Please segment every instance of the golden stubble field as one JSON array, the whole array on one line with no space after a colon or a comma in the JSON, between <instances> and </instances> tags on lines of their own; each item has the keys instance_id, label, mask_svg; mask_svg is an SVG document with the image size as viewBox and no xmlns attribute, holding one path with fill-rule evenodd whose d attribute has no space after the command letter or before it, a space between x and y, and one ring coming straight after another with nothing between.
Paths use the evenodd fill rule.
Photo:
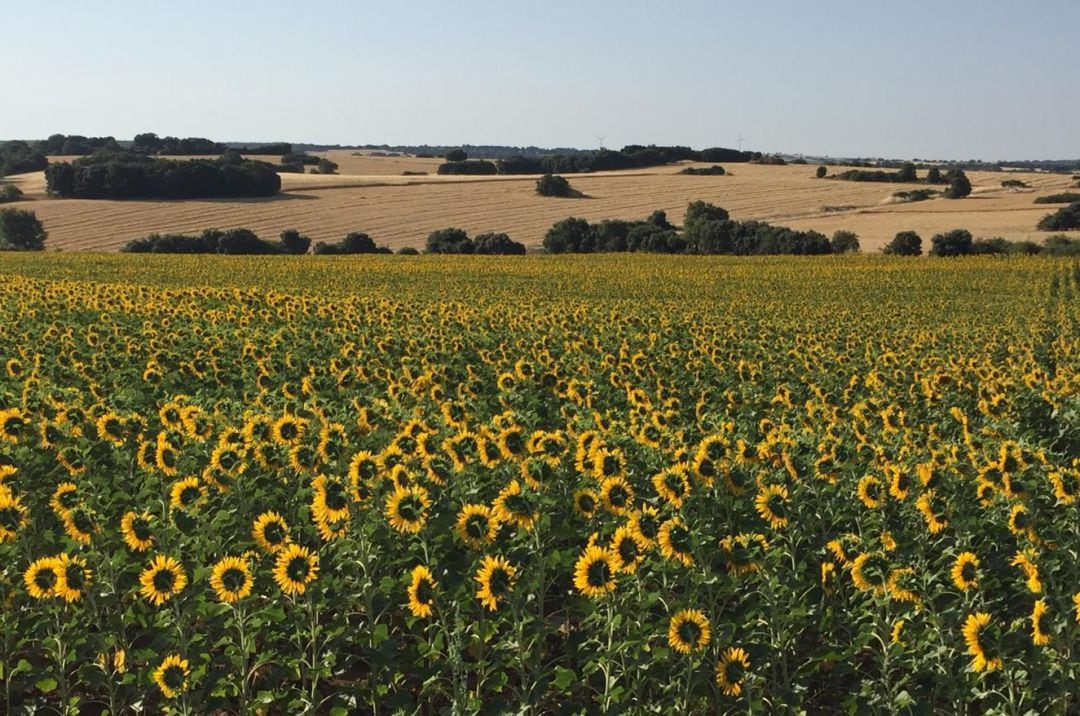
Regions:
<instances>
[{"instance_id":1,"label":"golden stubble field","mask_svg":"<svg viewBox=\"0 0 1080 716\"><path fill-rule=\"evenodd\" d=\"M349 149L318 153L339 163L339 174L330 176L283 174L283 194L271 199L162 201L57 200L45 197L43 173L11 177L28 195L18 206L35 211L49 232L48 249L110 251L153 232L195 233L207 228L249 227L265 238L274 238L284 229L295 228L318 241L335 241L352 231L366 231L379 243L396 249L405 246L422 247L429 232L454 225L472 234L499 230L531 247L538 247L549 225L571 215L594 221L610 218L638 219L657 209L666 210L672 223L680 223L687 203L698 198L724 207L738 220L753 219L831 234L840 228L857 232L864 251L877 251L899 231L915 230L928 245L931 234L964 227L978 237L1002 236L1011 239L1041 240L1047 235L1034 229L1039 218L1057 207L1032 204L1035 196L1066 190L1073 181L1067 176L1031 173L968 172L975 192L964 200L936 200L907 204L889 203L890 194L908 185L844 182L815 179L815 165L766 166L730 164L728 176L679 176L679 166L567 176L586 198L566 199L538 197L534 192L535 176L451 177L434 174L442 160L396 157L353 156ZM1002 190L999 182L1006 178L1023 179L1031 189ZM402 176L403 171L428 171L428 176Z\"/></svg>"}]
</instances>

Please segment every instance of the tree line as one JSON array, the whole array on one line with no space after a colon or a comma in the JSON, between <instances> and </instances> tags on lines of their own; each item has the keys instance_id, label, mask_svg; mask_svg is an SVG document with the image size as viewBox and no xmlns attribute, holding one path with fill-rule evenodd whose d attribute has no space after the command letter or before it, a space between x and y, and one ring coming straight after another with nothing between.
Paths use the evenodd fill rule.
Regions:
<instances>
[{"instance_id":1,"label":"tree line","mask_svg":"<svg viewBox=\"0 0 1080 716\"><path fill-rule=\"evenodd\" d=\"M718 147L696 150L684 146L628 145L619 150L602 149L582 152L529 156L518 155L501 158L496 161L468 159L466 153L460 150L447 154L448 161L438 167L438 174L567 174L630 169L658 166L686 160L710 163L728 162L737 163L762 159L762 153Z\"/></svg>"},{"instance_id":2,"label":"tree line","mask_svg":"<svg viewBox=\"0 0 1080 716\"><path fill-rule=\"evenodd\" d=\"M919 179L916 166L913 162L906 162L896 171L852 169L831 175L831 179L845 181L897 183L923 183L933 185L948 185L943 194L946 198L957 199L970 195L972 187L964 171L957 168L947 169L944 173L937 167L930 167L925 178ZM825 179L828 169L823 165L817 168L816 177Z\"/></svg>"},{"instance_id":3,"label":"tree line","mask_svg":"<svg viewBox=\"0 0 1080 716\"><path fill-rule=\"evenodd\" d=\"M51 195L68 198L108 199L151 198L184 199L222 197L264 197L276 195L280 191L281 181L272 164L240 158L240 154L228 153L215 160L172 160L156 159L130 152L108 152L87 156L68 163L50 163L45 170L47 190Z\"/></svg>"}]
</instances>

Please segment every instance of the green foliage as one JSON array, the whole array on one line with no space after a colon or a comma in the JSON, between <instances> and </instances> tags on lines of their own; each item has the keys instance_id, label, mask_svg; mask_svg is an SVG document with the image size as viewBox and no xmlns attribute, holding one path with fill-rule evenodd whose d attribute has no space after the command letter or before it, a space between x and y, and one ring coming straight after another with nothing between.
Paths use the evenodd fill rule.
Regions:
<instances>
[{"instance_id":1,"label":"green foliage","mask_svg":"<svg viewBox=\"0 0 1080 716\"><path fill-rule=\"evenodd\" d=\"M392 249L378 246L368 234L361 232L351 232L339 242L332 244L321 242L316 243L313 250L314 254L325 255L385 254L392 253Z\"/></svg>"},{"instance_id":2,"label":"green foliage","mask_svg":"<svg viewBox=\"0 0 1080 716\"><path fill-rule=\"evenodd\" d=\"M726 174L726 170L721 165L714 165L707 167L686 167L679 171L679 174L684 175L707 176L722 176Z\"/></svg>"},{"instance_id":3,"label":"green foliage","mask_svg":"<svg viewBox=\"0 0 1080 716\"><path fill-rule=\"evenodd\" d=\"M479 235L474 239L469 238L465 231L455 228L447 228L429 234L426 244L426 253L435 254L474 254L497 255L524 255L526 250L523 244L511 240L509 236L504 233L487 233Z\"/></svg>"},{"instance_id":4,"label":"green foliage","mask_svg":"<svg viewBox=\"0 0 1080 716\"><path fill-rule=\"evenodd\" d=\"M445 159L449 162L462 162L468 160L468 153L462 149L456 149L445 153Z\"/></svg>"},{"instance_id":5,"label":"green foliage","mask_svg":"<svg viewBox=\"0 0 1080 716\"><path fill-rule=\"evenodd\" d=\"M892 241L882 249L883 253L888 255L909 256L918 256L922 254L922 239L916 232L910 231L898 232Z\"/></svg>"},{"instance_id":6,"label":"green foliage","mask_svg":"<svg viewBox=\"0 0 1080 716\"><path fill-rule=\"evenodd\" d=\"M242 228L227 230L207 229L197 236L174 234L152 234L146 238L134 240L125 245L120 251L128 253L189 254L263 255L287 253L282 244L261 239L251 230Z\"/></svg>"},{"instance_id":7,"label":"green foliage","mask_svg":"<svg viewBox=\"0 0 1080 716\"><path fill-rule=\"evenodd\" d=\"M48 163L44 152L22 141L9 141L0 144L0 176L45 170Z\"/></svg>"},{"instance_id":8,"label":"green foliage","mask_svg":"<svg viewBox=\"0 0 1080 716\"><path fill-rule=\"evenodd\" d=\"M0 210L0 250L43 250L47 235L42 224L33 212L19 209L8 208Z\"/></svg>"},{"instance_id":9,"label":"green foliage","mask_svg":"<svg viewBox=\"0 0 1080 716\"><path fill-rule=\"evenodd\" d=\"M414 247L406 246L400 248L397 252L398 255L418 255L421 253Z\"/></svg>"},{"instance_id":10,"label":"green foliage","mask_svg":"<svg viewBox=\"0 0 1080 716\"><path fill-rule=\"evenodd\" d=\"M904 202L916 202L928 200L939 196L941 192L931 189L915 189L913 190L904 190L893 192L892 197L897 200Z\"/></svg>"},{"instance_id":11,"label":"green foliage","mask_svg":"<svg viewBox=\"0 0 1080 716\"><path fill-rule=\"evenodd\" d=\"M575 195L575 191L571 186L568 180L558 175L546 174L536 181L536 193L542 196L567 198Z\"/></svg>"},{"instance_id":12,"label":"green foliage","mask_svg":"<svg viewBox=\"0 0 1080 716\"><path fill-rule=\"evenodd\" d=\"M825 178L827 174L828 170L826 166L822 165L817 168L815 175L817 179Z\"/></svg>"},{"instance_id":13,"label":"green foliage","mask_svg":"<svg viewBox=\"0 0 1080 716\"><path fill-rule=\"evenodd\" d=\"M0 203L6 203L20 200L23 196L23 192L16 186L12 184L0 183Z\"/></svg>"},{"instance_id":14,"label":"green foliage","mask_svg":"<svg viewBox=\"0 0 1080 716\"><path fill-rule=\"evenodd\" d=\"M960 256L972 254L973 238L969 231L961 229L956 229L945 233L934 235L931 240L932 247L928 255L941 257Z\"/></svg>"},{"instance_id":15,"label":"green foliage","mask_svg":"<svg viewBox=\"0 0 1080 716\"><path fill-rule=\"evenodd\" d=\"M972 191L972 186L966 175L963 171L956 170L951 172L951 177L949 177L949 184L943 194L947 199L960 199L969 196Z\"/></svg>"},{"instance_id":16,"label":"green foliage","mask_svg":"<svg viewBox=\"0 0 1080 716\"><path fill-rule=\"evenodd\" d=\"M296 229L287 229L280 234L280 243L285 253L292 254L306 254L310 248L311 240L309 237L301 235Z\"/></svg>"},{"instance_id":17,"label":"green foliage","mask_svg":"<svg viewBox=\"0 0 1080 716\"><path fill-rule=\"evenodd\" d=\"M947 181L942 174L940 168L934 166L929 168L927 173L926 182L932 185L945 184Z\"/></svg>"},{"instance_id":18,"label":"green foliage","mask_svg":"<svg viewBox=\"0 0 1080 716\"><path fill-rule=\"evenodd\" d=\"M328 175L336 174L338 168L338 164L326 158L319 158L317 162L317 167L311 171L314 173Z\"/></svg>"},{"instance_id":19,"label":"green foliage","mask_svg":"<svg viewBox=\"0 0 1080 716\"><path fill-rule=\"evenodd\" d=\"M1045 231L1056 231L1080 229L1080 202L1076 202L1051 214L1045 216L1038 222L1037 229Z\"/></svg>"},{"instance_id":20,"label":"green foliage","mask_svg":"<svg viewBox=\"0 0 1080 716\"><path fill-rule=\"evenodd\" d=\"M438 166L437 173L441 175L493 175L498 173L497 167L493 162L486 160L466 160L457 162L448 162Z\"/></svg>"},{"instance_id":21,"label":"green foliage","mask_svg":"<svg viewBox=\"0 0 1080 716\"><path fill-rule=\"evenodd\" d=\"M910 162L905 162L895 176L897 181L910 183L918 181L915 165Z\"/></svg>"},{"instance_id":22,"label":"green foliage","mask_svg":"<svg viewBox=\"0 0 1080 716\"><path fill-rule=\"evenodd\" d=\"M1011 179L1001 180L1001 186L1004 188L1027 188L1030 186L1022 180Z\"/></svg>"},{"instance_id":23,"label":"green foliage","mask_svg":"<svg viewBox=\"0 0 1080 716\"><path fill-rule=\"evenodd\" d=\"M1071 204L1080 202L1080 193L1068 192L1044 196L1036 197L1034 201L1035 204Z\"/></svg>"},{"instance_id":24,"label":"green foliage","mask_svg":"<svg viewBox=\"0 0 1080 716\"><path fill-rule=\"evenodd\" d=\"M838 230L834 234L830 242L833 253L841 254L844 253L859 253L860 246L857 234L853 232L845 230Z\"/></svg>"}]
</instances>

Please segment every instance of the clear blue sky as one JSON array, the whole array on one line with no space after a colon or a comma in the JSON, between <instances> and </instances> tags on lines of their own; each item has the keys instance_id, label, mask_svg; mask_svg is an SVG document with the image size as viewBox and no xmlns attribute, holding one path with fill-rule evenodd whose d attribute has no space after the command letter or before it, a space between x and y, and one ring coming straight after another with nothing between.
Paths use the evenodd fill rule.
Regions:
<instances>
[{"instance_id":1,"label":"clear blue sky","mask_svg":"<svg viewBox=\"0 0 1080 716\"><path fill-rule=\"evenodd\" d=\"M842 156L1009 159L1080 157L1079 0L897 0L751 0L666 2L626 0L469 1L231 0L48 2L3 0L5 106L0 109L0 138L40 138L56 132L129 138L141 131L227 140L413 144L495 144L590 147L606 134L605 146L642 143L734 146L740 132L748 149Z\"/></svg>"}]
</instances>

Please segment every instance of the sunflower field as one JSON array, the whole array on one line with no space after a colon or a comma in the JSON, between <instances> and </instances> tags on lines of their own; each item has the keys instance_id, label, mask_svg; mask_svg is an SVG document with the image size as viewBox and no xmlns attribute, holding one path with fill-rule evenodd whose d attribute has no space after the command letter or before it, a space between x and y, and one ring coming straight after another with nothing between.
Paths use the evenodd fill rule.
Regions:
<instances>
[{"instance_id":1,"label":"sunflower field","mask_svg":"<svg viewBox=\"0 0 1080 716\"><path fill-rule=\"evenodd\" d=\"M3 713L419 714L514 713L1076 713L1080 706L1080 263L1034 258L947 260L656 257L209 257L10 255L0 267L0 671Z\"/></svg>"}]
</instances>

